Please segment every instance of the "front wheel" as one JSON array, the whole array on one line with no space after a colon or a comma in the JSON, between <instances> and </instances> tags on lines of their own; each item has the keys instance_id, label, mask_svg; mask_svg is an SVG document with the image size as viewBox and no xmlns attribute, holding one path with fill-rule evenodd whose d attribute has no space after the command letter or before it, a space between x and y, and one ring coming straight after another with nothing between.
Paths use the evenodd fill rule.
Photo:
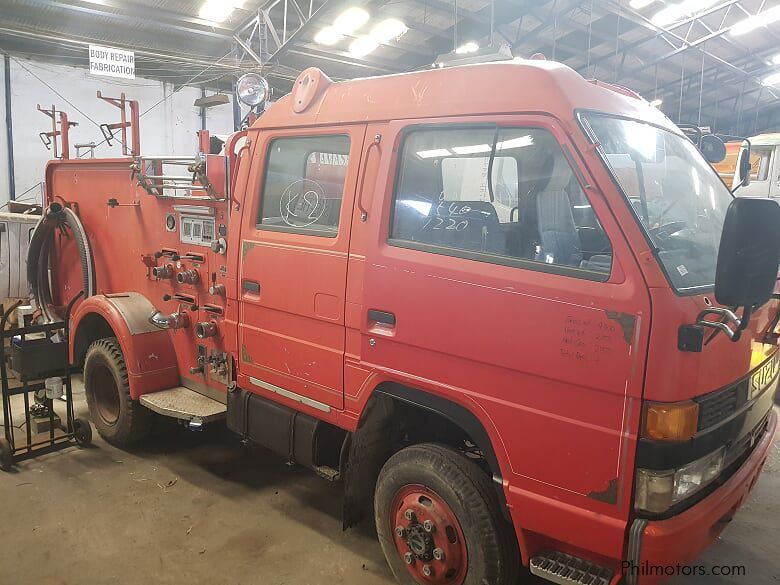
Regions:
<instances>
[{"instance_id":1,"label":"front wheel","mask_svg":"<svg viewBox=\"0 0 780 585\"><path fill-rule=\"evenodd\" d=\"M404 585L515 585L518 579L519 553L512 528L501 514L498 501L489 477L472 461L451 448L436 444L421 444L405 448L391 457L380 472L375 495L375 516L378 536L385 556L398 582Z\"/></svg>"}]
</instances>

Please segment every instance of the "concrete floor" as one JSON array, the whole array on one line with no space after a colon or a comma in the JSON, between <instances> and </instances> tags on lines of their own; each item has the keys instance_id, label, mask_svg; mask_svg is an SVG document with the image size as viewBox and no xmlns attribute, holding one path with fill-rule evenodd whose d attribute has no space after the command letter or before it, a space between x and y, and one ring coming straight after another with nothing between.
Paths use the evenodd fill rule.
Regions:
<instances>
[{"instance_id":1,"label":"concrete floor","mask_svg":"<svg viewBox=\"0 0 780 585\"><path fill-rule=\"evenodd\" d=\"M156 439L130 452L115 449L96 436L92 449L70 448L21 463L14 473L0 473L0 585L124 585L175 584L198 585L388 585L394 582L370 527L341 532L341 491L339 485L332 485L303 469L287 467L281 459L261 449L243 447L231 434L214 428L198 435L173 426L163 428ZM673 585L780 584L780 560L777 555L780 517L780 441L776 441L764 472L752 496L717 543L700 560L705 564L745 564L747 576L730 578L676 578ZM77 390L77 414L87 412L82 393ZM525 576L523 582L542 584Z\"/></svg>"}]
</instances>

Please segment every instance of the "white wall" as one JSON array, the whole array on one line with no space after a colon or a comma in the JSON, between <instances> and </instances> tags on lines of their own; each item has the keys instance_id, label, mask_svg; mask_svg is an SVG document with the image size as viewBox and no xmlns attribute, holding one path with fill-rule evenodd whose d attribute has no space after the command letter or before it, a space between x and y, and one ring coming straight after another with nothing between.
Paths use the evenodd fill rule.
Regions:
<instances>
[{"instance_id":1,"label":"white wall","mask_svg":"<svg viewBox=\"0 0 780 585\"><path fill-rule=\"evenodd\" d=\"M41 188L34 186L42 181L45 164L52 157L38 137L39 133L52 130L50 119L36 109L37 104L49 109L53 105L67 113L70 120L80 124L70 131L71 157L75 157L75 143L103 142L102 133L96 124L119 122L120 110L96 98L97 90L110 97L119 97L123 91L129 99L139 100L141 113L168 97L141 118L141 153L146 155L167 154L190 155L197 151L197 132L201 127L200 110L192 104L201 95L200 88L187 87L175 93L172 85L151 79L117 80L90 76L86 69L33 61L12 57L10 65L16 190L17 199L40 201ZM8 199L9 179L7 156L2 62L0 58L0 183L0 206ZM232 105L228 104L207 110L206 126L212 133L227 134L233 130ZM121 146L115 143L113 147L104 144L95 150L95 157L121 156ZM36 75L60 93L62 98L37 79Z\"/></svg>"}]
</instances>

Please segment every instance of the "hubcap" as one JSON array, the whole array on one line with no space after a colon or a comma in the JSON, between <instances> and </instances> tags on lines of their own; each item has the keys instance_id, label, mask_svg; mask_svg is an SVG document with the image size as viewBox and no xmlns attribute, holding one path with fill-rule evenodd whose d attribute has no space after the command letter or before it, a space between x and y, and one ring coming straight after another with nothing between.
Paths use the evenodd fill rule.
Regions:
<instances>
[{"instance_id":1,"label":"hubcap","mask_svg":"<svg viewBox=\"0 0 780 585\"><path fill-rule=\"evenodd\" d=\"M394 544L407 569L418 583L425 585L445 584L450 585L461 585L465 579L468 565L466 543L459 522L449 506L440 496L425 486L417 485L409 485L399 490L394 499L390 514L393 531Z\"/></svg>"},{"instance_id":2,"label":"hubcap","mask_svg":"<svg viewBox=\"0 0 780 585\"><path fill-rule=\"evenodd\" d=\"M118 389L114 377L109 369L101 364L96 367L93 371L90 381L90 390L92 393L97 413L104 422L108 425L112 425L116 423L119 417L120 409L120 399Z\"/></svg>"}]
</instances>

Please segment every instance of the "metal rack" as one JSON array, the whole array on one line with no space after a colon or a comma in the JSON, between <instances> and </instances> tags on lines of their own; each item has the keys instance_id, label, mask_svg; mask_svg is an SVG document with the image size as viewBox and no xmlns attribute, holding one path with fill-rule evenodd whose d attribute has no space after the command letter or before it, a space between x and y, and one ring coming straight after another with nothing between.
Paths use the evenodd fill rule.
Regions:
<instances>
[{"instance_id":1,"label":"metal rack","mask_svg":"<svg viewBox=\"0 0 780 585\"><path fill-rule=\"evenodd\" d=\"M209 201L220 200L224 199L224 189L212 182L207 170L209 156L200 154L195 156L151 156L137 157L132 166L133 176L138 179L138 184L150 194L157 197ZM163 165L170 166L183 167L182 174L164 174ZM219 159L224 167L224 157L211 155L211 159ZM224 169L219 178L224 179Z\"/></svg>"},{"instance_id":2,"label":"metal rack","mask_svg":"<svg viewBox=\"0 0 780 585\"><path fill-rule=\"evenodd\" d=\"M39 325L27 325L20 323L18 327L5 330L9 317L23 302L19 300L6 311L1 306L0 333L4 350L0 365L0 379L2 398L4 437L0 439L0 470L9 471L16 462L48 452L74 442L81 446L89 445L93 436L88 420L75 418L73 407L71 373L69 354L69 324L71 311L76 301L84 295L82 291L69 302L63 320ZM31 401L30 396L45 390L47 377L62 378L66 403L66 420L63 426L55 428L54 398L46 398ZM11 403L14 396L23 396L25 437L24 443L17 441L15 421ZM41 418L48 419L48 433L40 433L45 436L33 435L34 408L46 414ZM5 339L10 339L9 352L5 350ZM8 370L13 370L17 377L12 381Z\"/></svg>"}]
</instances>

